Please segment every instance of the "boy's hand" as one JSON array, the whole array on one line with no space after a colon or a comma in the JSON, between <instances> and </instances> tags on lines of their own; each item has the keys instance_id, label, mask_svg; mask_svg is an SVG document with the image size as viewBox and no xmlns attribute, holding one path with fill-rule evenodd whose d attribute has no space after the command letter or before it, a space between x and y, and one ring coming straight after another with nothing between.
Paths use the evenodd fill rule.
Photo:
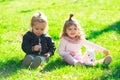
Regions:
<instances>
[{"instance_id":1,"label":"boy's hand","mask_svg":"<svg viewBox=\"0 0 120 80\"><path fill-rule=\"evenodd\" d=\"M103 52L106 56L109 55L109 51L108 50L104 50Z\"/></svg>"},{"instance_id":2,"label":"boy's hand","mask_svg":"<svg viewBox=\"0 0 120 80\"><path fill-rule=\"evenodd\" d=\"M47 56L45 57L48 58L50 57L50 55L51 54L47 53L43 55Z\"/></svg>"},{"instance_id":3,"label":"boy's hand","mask_svg":"<svg viewBox=\"0 0 120 80\"><path fill-rule=\"evenodd\" d=\"M34 51L39 51L41 47L42 46L36 45L34 47Z\"/></svg>"},{"instance_id":4,"label":"boy's hand","mask_svg":"<svg viewBox=\"0 0 120 80\"><path fill-rule=\"evenodd\" d=\"M70 53L73 57L75 54L75 52L74 51L70 51Z\"/></svg>"}]
</instances>

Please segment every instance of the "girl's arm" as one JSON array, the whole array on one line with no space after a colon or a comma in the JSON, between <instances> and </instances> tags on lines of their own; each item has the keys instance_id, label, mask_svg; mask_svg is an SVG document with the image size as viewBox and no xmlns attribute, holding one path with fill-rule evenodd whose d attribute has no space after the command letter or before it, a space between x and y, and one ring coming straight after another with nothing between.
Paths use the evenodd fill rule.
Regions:
<instances>
[{"instance_id":1,"label":"girl's arm","mask_svg":"<svg viewBox=\"0 0 120 80\"><path fill-rule=\"evenodd\" d=\"M106 55L110 54L109 53L109 51L104 48L93 43L86 40L82 40L82 42L81 43L89 49L92 49L100 52L105 54Z\"/></svg>"},{"instance_id":2,"label":"girl's arm","mask_svg":"<svg viewBox=\"0 0 120 80\"><path fill-rule=\"evenodd\" d=\"M58 51L59 55L63 56L70 53L69 51L66 51L66 44L64 39L61 39L59 44Z\"/></svg>"}]
</instances>

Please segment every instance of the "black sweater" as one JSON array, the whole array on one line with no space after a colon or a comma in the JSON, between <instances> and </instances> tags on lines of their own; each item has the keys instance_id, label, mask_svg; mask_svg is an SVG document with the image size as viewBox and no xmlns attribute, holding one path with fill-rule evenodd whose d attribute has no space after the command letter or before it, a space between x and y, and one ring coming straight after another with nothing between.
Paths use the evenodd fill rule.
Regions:
<instances>
[{"instance_id":1,"label":"black sweater","mask_svg":"<svg viewBox=\"0 0 120 80\"><path fill-rule=\"evenodd\" d=\"M23 36L22 49L26 54L32 54L39 55L39 51L34 51L33 48L35 45L39 45L39 38L41 41L41 46L42 48L40 54L42 57L44 54L49 52L51 57L53 54L54 56L55 48L56 50L54 42L52 41L51 37L46 34L43 34L40 36L39 37L37 36L32 32L29 31Z\"/></svg>"}]
</instances>

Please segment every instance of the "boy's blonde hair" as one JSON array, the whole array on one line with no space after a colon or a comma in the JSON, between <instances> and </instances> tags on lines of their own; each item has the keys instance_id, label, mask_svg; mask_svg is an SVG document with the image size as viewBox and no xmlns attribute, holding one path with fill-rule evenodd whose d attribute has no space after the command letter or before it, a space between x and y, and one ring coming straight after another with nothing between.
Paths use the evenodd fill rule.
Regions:
<instances>
[{"instance_id":1,"label":"boy's blonde hair","mask_svg":"<svg viewBox=\"0 0 120 80\"><path fill-rule=\"evenodd\" d=\"M69 19L65 21L62 32L60 36L60 38L65 37L63 36L68 36L66 32L66 30L69 26L73 25L77 27L79 31L78 35L75 37L78 39L85 39L83 32L80 25L79 26L79 22L75 19L73 19L73 14L70 14L70 15Z\"/></svg>"},{"instance_id":2,"label":"boy's blonde hair","mask_svg":"<svg viewBox=\"0 0 120 80\"><path fill-rule=\"evenodd\" d=\"M47 32L48 26L48 21L46 15L39 11L38 11L34 13L31 19L31 23L30 24L31 28L34 26L36 22L41 23L46 23L46 28L47 26L46 30Z\"/></svg>"}]
</instances>

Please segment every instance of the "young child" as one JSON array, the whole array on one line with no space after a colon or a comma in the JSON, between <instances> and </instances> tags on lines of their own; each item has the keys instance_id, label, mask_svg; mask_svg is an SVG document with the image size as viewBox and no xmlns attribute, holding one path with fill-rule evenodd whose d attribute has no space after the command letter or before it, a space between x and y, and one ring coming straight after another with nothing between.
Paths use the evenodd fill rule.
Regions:
<instances>
[{"instance_id":1,"label":"young child","mask_svg":"<svg viewBox=\"0 0 120 80\"><path fill-rule=\"evenodd\" d=\"M66 21L63 28L60 38L61 38L59 45L59 47L58 52L61 57L62 55L63 60L67 63L73 65L86 65L93 66L97 63L101 63L101 62L108 65L112 60L112 59L109 55L108 57L109 51L104 48L94 44L86 40L85 39L85 38L80 25L79 26L79 22L75 19L71 18L73 17L73 14L70 14L70 16L68 20L66 20ZM95 60L94 52L95 50L100 52L104 54L105 56L106 54L106 57L100 60ZM86 48L86 52L82 57L81 48L82 46L85 46Z\"/></svg>"},{"instance_id":2,"label":"young child","mask_svg":"<svg viewBox=\"0 0 120 80\"><path fill-rule=\"evenodd\" d=\"M26 54L24 59L22 63L23 66L30 66L32 68L36 68L40 65L42 61L46 61L50 58L48 57L51 57L53 54L54 56L55 48L56 50L55 45L52 39L51 38L46 32L48 25L47 17L42 13L41 12L37 12L32 16L31 21L31 30L30 30L23 36L22 49Z\"/></svg>"}]
</instances>

